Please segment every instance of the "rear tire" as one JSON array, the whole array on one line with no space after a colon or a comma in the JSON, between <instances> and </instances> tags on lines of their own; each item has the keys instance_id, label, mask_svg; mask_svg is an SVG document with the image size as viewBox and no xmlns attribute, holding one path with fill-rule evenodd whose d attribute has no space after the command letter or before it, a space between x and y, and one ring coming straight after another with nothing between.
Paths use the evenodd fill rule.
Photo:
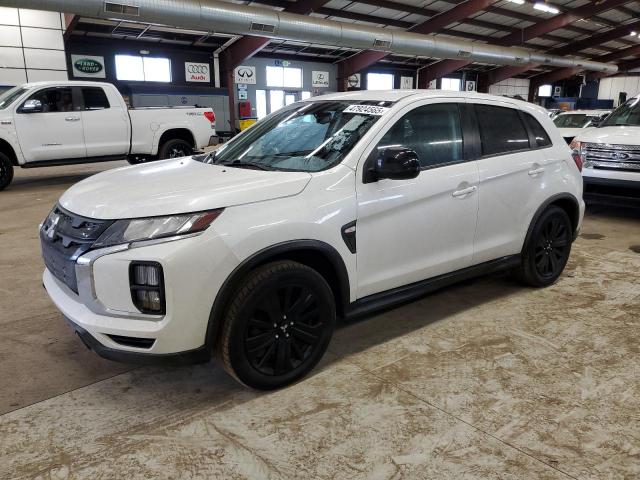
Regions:
<instances>
[{"instance_id":1,"label":"rear tire","mask_svg":"<svg viewBox=\"0 0 640 480\"><path fill-rule=\"evenodd\" d=\"M159 150L158 156L160 160L175 158L185 157L191 155L193 151L192 145L188 142L182 139L171 139L164 142L161 146Z\"/></svg>"},{"instance_id":2,"label":"rear tire","mask_svg":"<svg viewBox=\"0 0 640 480\"><path fill-rule=\"evenodd\" d=\"M220 344L220 354L226 371L243 384L256 389L267 390L276 389L290 384L303 377L312 370L322 357L327 348L333 332L336 316L335 302L331 289L323 277L313 269L294 261L277 261L260 267L249 273L232 299L224 319Z\"/></svg>"},{"instance_id":3,"label":"rear tire","mask_svg":"<svg viewBox=\"0 0 640 480\"><path fill-rule=\"evenodd\" d=\"M2 190L9 186L13 179L14 173L14 168L10 158L4 154L0 152L0 190Z\"/></svg>"},{"instance_id":4,"label":"rear tire","mask_svg":"<svg viewBox=\"0 0 640 480\"><path fill-rule=\"evenodd\" d=\"M572 224L566 212L559 207L551 206L544 211L536 221L530 236L522 252L522 263L515 273L518 279L524 283L534 287L546 287L556 282L562 273L569 258L573 236Z\"/></svg>"}]
</instances>

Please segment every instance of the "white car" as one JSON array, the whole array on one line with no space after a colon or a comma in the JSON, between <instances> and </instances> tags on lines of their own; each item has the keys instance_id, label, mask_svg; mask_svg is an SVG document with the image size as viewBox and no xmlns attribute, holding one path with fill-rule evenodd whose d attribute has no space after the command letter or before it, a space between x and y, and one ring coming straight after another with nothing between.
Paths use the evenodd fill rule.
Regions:
<instances>
[{"instance_id":1,"label":"white car","mask_svg":"<svg viewBox=\"0 0 640 480\"><path fill-rule=\"evenodd\" d=\"M277 388L303 377L320 360L330 340L336 317L351 317L412 299L461 279L502 270L513 270L528 284L539 287L550 285L561 275L583 217L582 180L576 161L551 120L538 107L524 102L471 92L415 91L400 90L385 92L366 91L327 95L291 105L273 113L212 154L110 170L80 182L66 191L40 228L45 265L44 284L49 295L85 343L98 354L116 360L193 362L219 355L226 369L245 385L261 389Z\"/></svg>"},{"instance_id":2,"label":"white car","mask_svg":"<svg viewBox=\"0 0 640 480\"><path fill-rule=\"evenodd\" d=\"M111 83L65 81L30 83L16 87L0 95L0 191L12 182L14 167L27 168L115 160L127 158L132 163L154 158L171 158L183 156L208 145L215 134L215 115L212 109L188 107L129 109L120 93Z\"/></svg>"},{"instance_id":3,"label":"white car","mask_svg":"<svg viewBox=\"0 0 640 480\"><path fill-rule=\"evenodd\" d=\"M570 144L574 137L582 132L586 128L597 126L612 110L575 110L560 113L553 118L553 122L560 131L567 144Z\"/></svg>"},{"instance_id":4,"label":"white car","mask_svg":"<svg viewBox=\"0 0 640 480\"><path fill-rule=\"evenodd\" d=\"M640 206L640 96L629 100L615 110L595 128L591 128L576 136L570 147L581 156L584 167L583 174L585 189L584 196L587 202L614 205L625 207Z\"/></svg>"}]
</instances>

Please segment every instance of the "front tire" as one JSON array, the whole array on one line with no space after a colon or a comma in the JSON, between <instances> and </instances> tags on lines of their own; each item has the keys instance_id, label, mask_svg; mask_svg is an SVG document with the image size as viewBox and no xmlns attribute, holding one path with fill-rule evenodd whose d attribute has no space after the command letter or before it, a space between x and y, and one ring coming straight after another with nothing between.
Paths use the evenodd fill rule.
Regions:
<instances>
[{"instance_id":1,"label":"front tire","mask_svg":"<svg viewBox=\"0 0 640 480\"><path fill-rule=\"evenodd\" d=\"M516 272L517 277L523 282L534 287L546 287L556 282L564 270L570 254L573 235L571 222L566 212L559 207L551 206L542 213L536 222L522 254L522 264Z\"/></svg>"},{"instance_id":2,"label":"front tire","mask_svg":"<svg viewBox=\"0 0 640 480\"><path fill-rule=\"evenodd\" d=\"M162 160L167 159L185 157L191 155L193 151L192 145L188 142L182 139L172 139L163 143L160 148L158 154L158 158Z\"/></svg>"},{"instance_id":3,"label":"front tire","mask_svg":"<svg viewBox=\"0 0 640 480\"><path fill-rule=\"evenodd\" d=\"M249 274L233 297L225 316L221 334L220 351L225 369L240 382L252 388L264 390L276 389L290 384L303 377L314 368L326 351L334 329L336 316L335 301L331 290L324 278L314 270L302 264L291 261L277 261L258 268Z\"/></svg>"},{"instance_id":4,"label":"front tire","mask_svg":"<svg viewBox=\"0 0 640 480\"><path fill-rule=\"evenodd\" d=\"M10 158L4 154L0 152L0 190L2 190L9 186L13 179L14 174L14 170L13 165Z\"/></svg>"}]
</instances>

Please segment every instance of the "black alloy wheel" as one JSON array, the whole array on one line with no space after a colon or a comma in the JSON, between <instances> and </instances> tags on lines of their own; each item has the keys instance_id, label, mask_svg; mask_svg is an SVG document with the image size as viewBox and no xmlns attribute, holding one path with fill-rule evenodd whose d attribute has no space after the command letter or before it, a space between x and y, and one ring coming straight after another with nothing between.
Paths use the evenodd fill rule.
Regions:
<instances>
[{"instance_id":1,"label":"black alloy wheel","mask_svg":"<svg viewBox=\"0 0 640 480\"><path fill-rule=\"evenodd\" d=\"M193 148L190 143L184 140L180 139L172 139L164 143L161 147L158 155L159 159L169 159L185 157L191 155L193 151Z\"/></svg>"},{"instance_id":2,"label":"black alloy wheel","mask_svg":"<svg viewBox=\"0 0 640 480\"><path fill-rule=\"evenodd\" d=\"M566 226L558 216L552 216L544 225L535 246L535 263L538 274L543 277L548 278L556 276L564 266L563 261L568 257L567 253L570 243L570 237Z\"/></svg>"},{"instance_id":3,"label":"black alloy wheel","mask_svg":"<svg viewBox=\"0 0 640 480\"><path fill-rule=\"evenodd\" d=\"M13 179L14 173L14 168L10 158L6 155L0 152L0 190L2 190L8 186L9 186Z\"/></svg>"},{"instance_id":4,"label":"black alloy wheel","mask_svg":"<svg viewBox=\"0 0 640 480\"><path fill-rule=\"evenodd\" d=\"M522 282L535 287L543 287L553 284L561 275L569 258L573 236L573 226L565 210L556 206L549 206L539 217L533 227L522 253L522 263L515 273Z\"/></svg>"},{"instance_id":5,"label":"black alloy wheel","mask_svg":"<svg viewBox=\"0 0 640 480\"><path fill-rule=\"evenodd\" d=\"M266 375L282 375L299 367L310 358L321 339L321 334L324 322L321 317L318 297L305 286L293 284L275 286L265 294L256 306L246 326L244 338L245 351L250 364L259 372Z\"/></svg>"},{"instance_id":6,"label":"black alloy wheel","mask_svg":"<svg viewBox=\"0 0 640 480\"><path fill-rule=\"evenodd\" d=\"M336 314L334 298L330 288L323 277L313 269L294 261L278 261L263 266L250 273L233 299L226 315L221 338L221 353L226 370L242 383L256 389L275 389L291 383L304 376L318 363L328 346L334 327Z\"/></svg>"}]
</instances>

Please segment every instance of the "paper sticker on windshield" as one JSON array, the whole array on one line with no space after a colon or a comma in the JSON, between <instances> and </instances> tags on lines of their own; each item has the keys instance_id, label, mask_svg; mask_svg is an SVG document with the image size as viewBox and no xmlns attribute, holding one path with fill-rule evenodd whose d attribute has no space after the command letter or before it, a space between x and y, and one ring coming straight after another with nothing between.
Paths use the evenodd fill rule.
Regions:
<instances>
[{"instance_id":1,"label":"paper sticker on windshield","mask_svg":"<svg viewBox=\"0 0 640 480\"><path fill-rule=\"evenodd\" d=\"M373 105L351 105L345 109L342 113L350 113L370 115L381 116L390 109L386 107L377 106Z\"/></svg>"}]
</instances>

